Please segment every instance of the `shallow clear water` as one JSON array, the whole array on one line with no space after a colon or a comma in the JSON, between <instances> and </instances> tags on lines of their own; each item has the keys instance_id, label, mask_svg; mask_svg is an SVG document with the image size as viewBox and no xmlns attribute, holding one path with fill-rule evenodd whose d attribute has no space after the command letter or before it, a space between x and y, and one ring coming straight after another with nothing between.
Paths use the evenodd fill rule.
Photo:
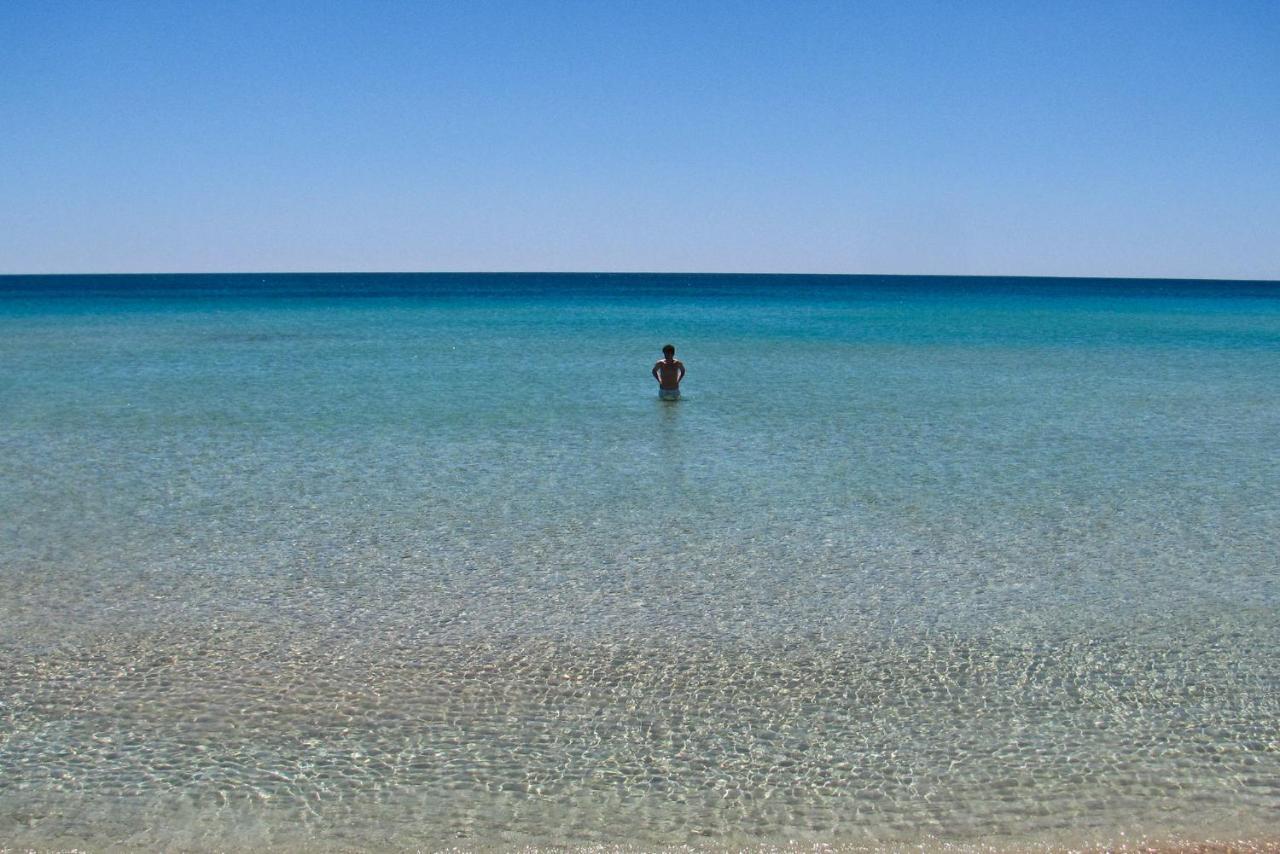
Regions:
<instances>
[{"instance_id":1,"label":"shallow clear water","mask_svg":"<svg viewBox=\"0 0 1280 854\"><path fill-rule=\"evenodd\" d=\"M1274 836L1280 805L1280 284L770 277L290 277L0 278L0 839L15 845L424 848L575 844L708 845L1111 842L1134 837ZM680 403L658 402L648 368L669 339L690 368Z\"/></svg>"}]
</instances>

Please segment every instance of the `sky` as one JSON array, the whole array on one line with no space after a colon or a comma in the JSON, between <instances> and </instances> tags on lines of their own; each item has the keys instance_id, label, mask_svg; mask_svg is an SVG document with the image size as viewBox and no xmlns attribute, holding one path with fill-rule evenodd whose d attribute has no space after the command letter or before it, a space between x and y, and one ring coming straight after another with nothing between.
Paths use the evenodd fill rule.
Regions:
<instances>
[{"instance_id":1,"label":"sky","mask_svg":"<svg viewBox=\"0 0 1280 854\"><path fill-rule=\"evenodd\" d=\"M621 271L1017 275L1280 279L1280 0L991 2L629 1L288 2L0 1L0 273L367 271Z\"/></svg>"}]
</instances>

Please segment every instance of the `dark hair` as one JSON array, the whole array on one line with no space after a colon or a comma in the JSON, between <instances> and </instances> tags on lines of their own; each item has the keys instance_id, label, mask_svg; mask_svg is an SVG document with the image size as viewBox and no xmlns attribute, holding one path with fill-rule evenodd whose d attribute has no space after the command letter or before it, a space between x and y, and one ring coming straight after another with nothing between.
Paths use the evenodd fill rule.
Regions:
<instances>
[{"instance_id":1,"label":"dark hair","mask_svg":"<svg viewBox=\"0 0 1280 854\"><path fill-rule=\"evenodd\" d=\"M662 352L666 355L673 355L675 352L675 346L671 344L667 344L662 347Z\"/></svg>"}]
</instances>

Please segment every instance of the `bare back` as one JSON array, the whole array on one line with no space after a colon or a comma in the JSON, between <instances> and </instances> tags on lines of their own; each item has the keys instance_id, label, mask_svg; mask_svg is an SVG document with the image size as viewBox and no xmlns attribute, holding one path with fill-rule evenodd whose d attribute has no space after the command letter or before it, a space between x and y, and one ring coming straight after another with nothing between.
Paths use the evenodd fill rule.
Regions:
<instances>
[{"instance_id":1,"label":"bare back","mask_svg":"<svg viewBox=\"0 0 1280 854\"><path fill-rule=\"evenodd\" d=\"M671 390L678 389L679 384L685 373L685 368L681 361L672 358L660 360L655 364L652 373L658 379L660 388Z\"/></svg>"}]
</instances>

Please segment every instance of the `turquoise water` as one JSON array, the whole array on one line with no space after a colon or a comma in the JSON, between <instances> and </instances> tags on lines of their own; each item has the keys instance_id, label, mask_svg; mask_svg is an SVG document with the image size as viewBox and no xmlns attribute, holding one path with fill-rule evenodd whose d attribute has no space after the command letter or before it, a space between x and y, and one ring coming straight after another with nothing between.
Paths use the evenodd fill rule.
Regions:
<instances>
[{"instance_id":1,"label":"turquoise water","mask_svg":"<svg viewBox=\"0 0 1280 854\"><path fill-rule=\"evenodd\" d=\"M1274 837L1280 812L1280 283L791 277L525 276L0 277L0 841L19 846L367 849L573 845L1077 845L1143 838ZM680 403L659 402L648 370L668 340L690 368Z\"/></svg>"}]
</instances>

